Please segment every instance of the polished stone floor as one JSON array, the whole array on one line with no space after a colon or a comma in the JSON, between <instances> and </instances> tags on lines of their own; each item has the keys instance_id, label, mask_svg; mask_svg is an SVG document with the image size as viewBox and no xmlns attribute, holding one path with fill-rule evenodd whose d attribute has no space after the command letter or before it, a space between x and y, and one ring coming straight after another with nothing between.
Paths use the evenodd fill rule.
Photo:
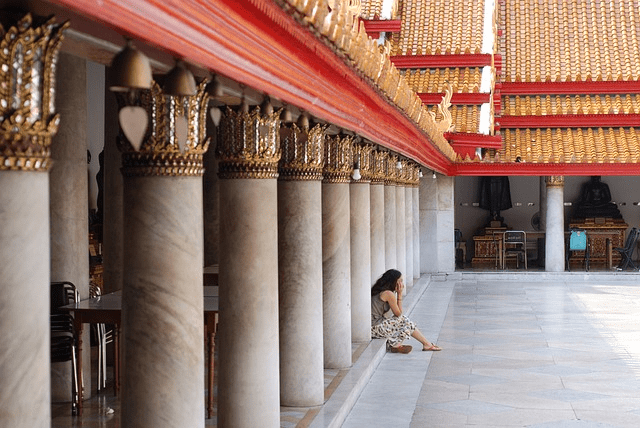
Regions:
<instances>
[{"instance_id":1,"label":"polished stone floor","mask_svg":"<svg viewBox=\"0 0 640 428\"><path fill-rule=\"evenodd\" d=\"M498 272L424 276L404 300L407 312L428 338L445 348L440 352L420 352L418 341L410 340L415 350L407 355L385 353L381 339L366 345L354 345L354 365L351 370L325 370L326 402L322 408L281 408L281 427L315 428L341 425L346 428L375 427L532 427L536 428L559 427L640 427L640 298L640 274L603 275L578 273L562 274ZM68 405L54 405L52 427L120 428L119 401L109 389L85 402L85 415L81 418L70 417ZM207 426L216 426L215 418L204 421Z\"/></svg>"},{"instance_id":2,"label":"polished stone floor","mask_svg":"<svg viewBox=\"0 0 640 428\"><path fill-rule=\"evenodd\" d=\"M367 427L533 427L640 427L640 285L637 274L618 277L590 275L512 275L484 279L479 275L430 283L410 315L424 331L425 335L444 348L441 352L416 352L419 343L411 339L415 351L408 355L386 353L342 426L346 428Z\"/></svg>"}]
</instances>

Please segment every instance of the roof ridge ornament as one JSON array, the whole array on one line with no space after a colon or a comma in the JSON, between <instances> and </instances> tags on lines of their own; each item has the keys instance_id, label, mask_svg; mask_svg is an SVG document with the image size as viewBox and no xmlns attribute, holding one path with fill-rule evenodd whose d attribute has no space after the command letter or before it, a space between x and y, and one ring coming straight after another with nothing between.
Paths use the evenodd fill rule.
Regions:
<instances>
[{"instance_id":1,"label":"roof ridge ornament","mask_svg":"<svg viewBox=\"0 0 640 428\"><path fill-rule=\"evenodd\" d=\"M445 90L445 94L440 102L437 107L438 112L443 118L439 121L436 120L436 114L431 111L429 113L436 125L436 128L442 133L451 132L454 127L452 124L452 116L450 111L451 105L452 92L453 92L451 83L447 82L447 87Z\"/></svg>"}]
</instances>

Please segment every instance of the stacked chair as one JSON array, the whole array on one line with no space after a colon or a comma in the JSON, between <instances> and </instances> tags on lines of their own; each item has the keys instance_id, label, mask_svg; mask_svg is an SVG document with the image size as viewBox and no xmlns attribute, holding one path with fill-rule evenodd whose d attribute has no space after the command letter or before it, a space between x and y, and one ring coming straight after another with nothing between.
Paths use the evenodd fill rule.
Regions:
<instances>
[{"instance_id":1,"label":"stacked chair","mask_svg":"<svg viewBox=\"0 0 640 428\"><path fill-rule=\"evenodd\" d=\"M105 323L99 323L97 324L92 324L92 333L96 340L98 348L98 380L97 390L100 391L106 387L106 347L108 343L112 343L114 340L114 333L113 329L107 329ZM90 298L98 298L102 295L100 287L92 283L90 286Z\"/></svg>"}]
</instances>

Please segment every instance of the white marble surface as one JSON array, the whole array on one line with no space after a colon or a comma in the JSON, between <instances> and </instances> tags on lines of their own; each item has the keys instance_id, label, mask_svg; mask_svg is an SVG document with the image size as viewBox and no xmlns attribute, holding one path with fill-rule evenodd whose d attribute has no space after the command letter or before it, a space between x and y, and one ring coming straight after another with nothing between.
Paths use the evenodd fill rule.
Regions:
<instances>
[{"instance_id":1,"label":"white marble surface","mask_svg":"<svg viewBox=\"0 0 640 428\"><path fill-rule=\"evenodd\" d=\"M351 311L350 232L350 210L349 183L322 183L322 246L323 268L323 298L324 364L325 368L343 368L351 366Z\"/></svg>"},{"instance_id":2,"label":"white marble surface","mask_svg":"<svg viewBox=\"0 0 640 428\"><path fill-rule=\"evenodd\" d=\"M65 75L66 79L57 79L56 92L56 110L62 116L57 134L52 138L51 153L53 165L50 171L49 187L50 197L51 281L70 281L75 285L82 298L89 298L89 262L88 231L89 195L87 173L87 73L85 60L62 52L58 61L58 72ZM54 402L71 401L72 379L72 366L70 362L52 364L52 398ZM83 373L91 373L90 347L86 345L83 349ZM91 396L91 375L84 382L86 399ZM89 333L88 328L83 338L86 344L89 340Z\"/></svg>"},{"instance_id":3,"label":"white marble surface","mask_svg":"<svg viewBox=\"0 0 640 428\"><path fill-rule=\"evenodd\" d=\"M257 426L274 428L280 426L279 401L279 341L278 290L277 179L220 179L220 205L223 213L220 224L220 309L218 344L219 359L218 392L218 427L252 428Z\"/></svg>"},{"instance_id":4,"label":"white marble surface","mask_svg":"<svg viewBox=\"0 0 640 428\"><path fill-rule=\"evenodd\" d=\"M122 427L172 427L179 426L204 427L204 348L202 284L203 249L202 198L202 177L152 177L125 177L124 184L125 229L123 306L122 315L123 346L122 353Z\"/></svg>"},{"instance_id":5,"label":"white marble surface","mask_svg":"<svg viewBox=\"0 0 640 428\"><path fill-rule=\"evenodd\" d=\"M405 211L406 211L404 187L399 185L400 186L396 186L396 246L396 267L402 274L406 285L407 283L407 271L406 248L406 229L405 222L406 218ZM406 288L405 290L404 289L406 295Z\"/></svg>"},{"instance_id":6,"label":"white marble surface","mask_svg":"<svg viewBox=\"0 0 640 428\"><path fill-rule=\"evenodd\" d=\"M420 266L420 221L419 198L419 187L412 187L412 214L413 218L412 225L413 253L413 269L414 281L420 278L421 271Z\"/></svg>"},{"instance_id":7,"label":"white marble surface","mask_svg":"<svg viewBox=\"0 0 640 428\"><path fill-rule=\"evenodd\" d=\"M386 252L385 237L385 227L384 192L385 186L381 183L372 183L370 186L370 192L371 210L370 214L371 222L371 279L372 285L385 271L385 256Z\"/></svg>"},{"instance_id":8,"label":"white marble surface","mask_svg":"<svg viewBox=\"0 0 640 428\"><path fill-rule=\"evenodd\" d=\"M49 235L49 177L47 173L37 172L0 171L0 335L4 343L0 347L0 426L18 428L47 427L51 421L51 407L49 343L49 268L50 258Z\"/></svg>"},{"instance_id":9,"label":"white marble surface","mask_svg":"<svg viewBox=\"0 0 640 428\"><path fill-rule=\"evenodd\" d=\"M420 179L419 202L420 250L420 268L422 272L441 273L455 272L454 225L454 195L453 178L439 175L435 180L429 175Z\"/></svg>"},{"instance_id":10,"label":"white marble surface","mask_svg":"<svg viewBox=\"0 0 640 428\"><path fill-rule=\"evenodd\" d=\"M408 287L412 286L414 280L413 276L414 268L413 264L414 260L413 249L413 193L411 187L404 187L405 199L405 242L406 246L405 257L406 272L404 273L405 279L405 283Z\"/></svg>"},{"instance_id":11,"label":"white marble surface","mask_svg":"<svg viewBox=\"0 0 640 428\"><path fill-rule=\"evenodd\" d=\"M371 273L371 230L370 223L371 217L370 188L369 183L350 183L350 207L351 283L351 341L356 342L368 342L371 338L371 288L372 284Z\"/></svg>"},{"instance_id":12,"label":"white marble surface","mask_svg":"<svg viewBox=\"0 0 640 428\"><path fill-rule=\"evenodd\" d=\"M321 189L321 181L278 181L278 248L279 270L280 380L280 405L285 406L320 406L324 400L322 282L322 242Z\"/></svg>"},{"instance_id":13,"label":"white marble surface","mask_svg":"<svg viewBox=\"0 0 640 428\"><path fill-rule=\"evenodd\" d=\"M397 226L396 215L396 186L392 185L384 185L384 219L385 241L385 271L389 269L398 269L396 248L397 244L397 234L396 230Z\"/></svg>"},{"instance_id":14,"label":"white marble surface","mask_svg":"<svg viewBox=\"0 0 640 428\"><path fill-rule=\"evenodd\" d=\"M564 224L564 186L552 186L547 188L547 202L545 244L545 270L551 272L561 272L565 270Z\"/></svg>"}]
</instances>

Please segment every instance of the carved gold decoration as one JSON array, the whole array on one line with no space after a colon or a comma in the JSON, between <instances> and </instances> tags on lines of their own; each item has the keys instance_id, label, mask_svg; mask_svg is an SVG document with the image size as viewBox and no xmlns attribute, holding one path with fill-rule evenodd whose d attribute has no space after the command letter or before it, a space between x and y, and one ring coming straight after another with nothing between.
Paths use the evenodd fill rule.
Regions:
<instances>
[{"instance_id":1,"label":"carved gold decoration","mask_svg":"<svg viewBox=\"0 0 640 428\"><path fill-rule=\"evenodd\" d=\"M386 159L389 155L387 151L373 150L371 157L372 161L371 174L371 184L382 184L385 182L386 172Z\"/></svg>"},{"instance_id":2,"label":"carved gold decoration","mask_svg":"<svg viewBox=\"0 0 640 428\"><path fill-rule=\"evenodd\" d=\"M429 113L436 124L437 129L443 133L453 131L452 120L452 116L450 111L452 94L453 92L451 83L447 83L447 87L445 90L445 94L442 100L437 107L438 112L442 118L440 121L436 121L436 114L430 111Z\"/></svg>"},{"instance_id":3,"label":"carved gold decoration","mask_svg":"<svg viewBox=\"0 0 640 428\"><path fill-rule=\"evenodd\" d=\"M385 185L397 185L398 175L399 177L399 171L397 168L398 156L394 155L390 155L386 157L384 164L385 177L384 181Z\"/></svg>"},{"instance_id":4,"label":"carved gold decoration","mask_svg":"<svg viewBox=\"0 0 640 428\"><path fill-rule=\"evenodd\" d=\"M121 110L133 106L144 109L147 115L149 125L139 147L128 140L124 131L119 140L119 148L122 153L122 172L124 176L203 176L203 156L209 145L209 139L206 135L206 120L208 97L205 80L198 85L196 96L170 96L165 94L158 83L154 82L151 89L124 94L116 94Z\"/></svg>"},{"instance_id":5,"label":"carved gold decoration","mask_svg":"<svg viewBox=\"0 0 640 428\"><path fill-rule=\"evenodd\" d=\"M51 166L50 155L51 140L57 131L60 119L55 113L55 80L57 57L63 37L63 31L69 26L68 22L58 25L54 24L55 20L51 18L41 25L35 24L32 15L28 14L18 20L16 25L5 30L0 24L0 113L0 170L47 171Z\"/></svg>"},{"instance_id":6,"label":"carved gold decoration","mask_svg":"<svg viewBox=\"0 0 640 428\"><path fill-rule=\"evenodd\" d=\"M280 138L280 109L264 116L259 106L248 112L235 111L227 107L220 124L216 155L220 162L218 176L222 179L237 179L241 178L264 179L278 177L278 163L281 157Z\"/></svg>"},{"instance_id":7,"label":"carved gold decoration","mask_svg":"<svg viewBox=\"0 0 640 428\"><path fill-rule=\"evenodd\" d=\"M315 125L310 130L308 126L300 128L296 123L280 127L280 137L282 154L279 167L279 180L323 180L324 154L324 142L326 137L325 132L328 126L319 124Z\"/></svg>"},{"instance_id":8,"label":"carved gold decoration","mask_svg":"<svg viewBox=\"0 0 640 428\"><path fill-rule=\"evenodd\" d=\"M354 164L355 162L359 166L361 177L359 180L351 180L357 182L367 182L371 181L373 172L372 167L372 154L374 146L370 144L355 144L353 150Z\"/></svg>"},{"instance_id":9,"label":"carved gold decoration","mask_svg":"<svg viewBox=\"0 0 640 428\"><path fill-rule=\"evenodd\" d=\"M354 137L348 136L336 135L334 136L327 136L325 143L325 161L323 173L325 183L347 183L351 181L351 176L353 169L353 145Z\"/></svg>"},{"instance_id":10,"label":"carved gold decoration","mask_svg":"<svg viewBox=\"0 0 640 428\"><path fill-rule=\"evenodd\" d=\"M564 185L564 176L546 176L545 178L545 182L547 187L563 187Z\"/></svg>"},{"instance_id":11,"label":"carved gold decoration","mask_svg":"<svg viewBox=\"0 0 640 428\"><path fill-rule=\"evenodd\" d=\"M441 152L451 160L456 160L456 154L422 103L416 92L412 89L405 78L390 60L389 44L379 47L377 41L368 36L363 23L358 17L359 9L356 5L357 1L323 0L275 0L288 12L303 25L307 27L322 39L339 55L344 58L346 63L360 73L394 105L416 123L417 127L426 135Z\"/></svg>"}]
</instances>

